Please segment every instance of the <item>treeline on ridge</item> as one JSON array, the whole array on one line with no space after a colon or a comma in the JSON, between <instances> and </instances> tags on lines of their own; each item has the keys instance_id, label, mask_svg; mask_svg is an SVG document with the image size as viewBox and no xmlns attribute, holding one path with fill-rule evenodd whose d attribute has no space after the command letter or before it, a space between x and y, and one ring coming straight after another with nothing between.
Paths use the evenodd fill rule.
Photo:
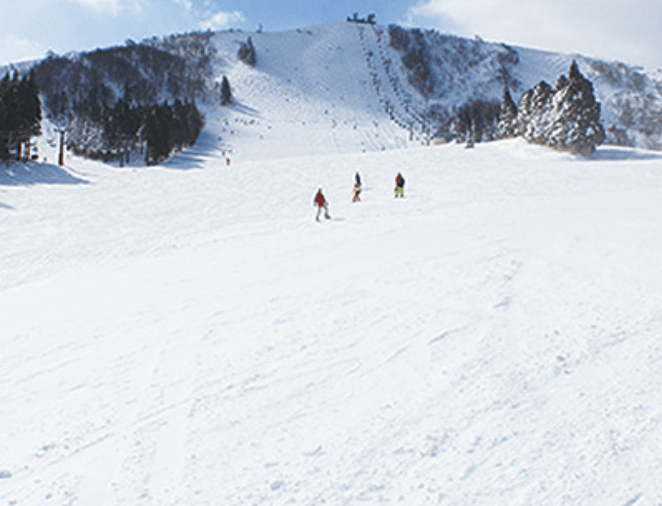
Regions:
<instances>
[{"instance_id":1,"label":"treeline on ridge","mask_svg":"<svg viewBox=\"0 0 662 506\"><path fill-rule=\"evenodd\" d=\"M39 96L39 91L33 71L21 77L18 72L14 72L12 76L8 72L0 82L0 160L18 159L23 155L26 159L30 159L30 152L31 138L41 134L41 123L42 117L41 102Z\"/></svg>"},{"instance_id":2,"label":"treeline on ridge","mask_svg":"<svg viewBox=\"0 0 662 506\"><path fill-rule=\"evenodd\" d=\"M91 110L79 109L71 123L72 127L69 133L69 146L76 153L90 158L108 161L120 159L129 162L131 152L138 150L144 154L146 163L151 166L165 161L173 152L195 144L204 124L204 120L194 103L182 103L178 98L171 105L166 102L159 105L133 106L121 99L113 106L98 110L98 116Z\"/></svg>"},{"instance_id":3,"label":"treeline on ridge","mask_svg":"<svg viewBox=\"0 0 662 506\"><path fill-rule=\"evenodd\" d=\"M100 50L68 57L51 54L33 68L50 121L67 131L67 147L77 153L107 161L124 157L133 149L141 149L148 164L160 163L174 151L195 143L205 121L196 106L196 98L203 96L213 53L209 33L165 38L160 49L158 40L152 40L147 44L137 44L129 40L126 46Z\"/></svg>"},{"instance_id":4,"label":"treeline on ridge","mask_svg":"<svg viewBox=\"0 0 662 506\"><path fill-rule=\"evenodd\" d=\"M448 130L458 139L466 141L469 146L477 142L520 137L532 143L578 154L590 154L606 139L605 131L600 119L600 105L595 99L592 83L582 75L576 62L572 62L568 76L563 75L559 77L554 88L543 80L523 93L517 104L513 99L508 88L504 87L503 97L501 105L493 101L476 100L461 106L448 126Z\"/></svg>"},{"instance_id":5,"label":"treeline on ridge","mask_svg":"<svg viewBox=\"0 0 662 506\"><path fill-rule=\"evenodd\" d=\"M504 44L496 45L487 44L480 40L472 40L448 34L442 34L433 30L406 29L396 25L389 25L388 30L390 47L400 53L401 61L407 72L408 83L423 96L432 99L442 96L452 90L466 90L472 93L470 80L467 80L468 74L481 71L488 80L481 85L487 89L493 82L503 86L515 87L519 84L512 76L511 70L519 63L519 57L516 51Z\"/></svg>"}]
</instances>

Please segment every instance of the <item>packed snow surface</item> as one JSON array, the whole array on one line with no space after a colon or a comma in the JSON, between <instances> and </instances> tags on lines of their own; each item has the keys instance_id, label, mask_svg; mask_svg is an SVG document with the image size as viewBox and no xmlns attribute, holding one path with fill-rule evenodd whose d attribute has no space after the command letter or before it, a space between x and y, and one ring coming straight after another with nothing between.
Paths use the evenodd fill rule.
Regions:
<instances>
[{"instance_id":1,"label":"packed snow surface","mask_svg":"<svg viewBox=\"0 0 662 506\"><path fill-rule=\"evenodd\" d=\"M150 506L345 505L365 504L519 506L661 506L662 500L662 155L604 147L588 160L515 141L430 147L394 122L407 123L409 97L379 62L392 58L377 30L341 27L255 35L259 64L253 69L235 61L242 34L219 34L218 79L229 75L236 102L229 108L204 103L207 125L197 145L159 167L117 167L68 156L65 168L55 166L57 139L46 127L38 149L43 162L0 168L0 506ZM329 199L332 220L315 223L313 197L320 186ZM405 199L392 197L396 172L405 176ZM360 203L351 203L355 172L365 183Z\"/></svg>"},{"instance_id":2,"label":"packed snow surface","mask_svg":"<svg viewBox=\"0 0 662 506\"><path fill-rule=\"evenodd\" d=\"M71 157L63 170L47 164L13 165L0 171L0 406L0 506L445 504L450 505L658 505L662 503L662 158L641 151L601 148L592 159L582 159L513 141L477 145L472 151L458 145L364 153L237 161L229 165L201 144L160 167L117 168ZM311 200L320 185L328 197L333 220L316 223ZM358 170L365 182L361 203L351 203L353 177ZM406 178L405 199L393 199L393 179L399 170Z\"/></svg>"}]
</instances>

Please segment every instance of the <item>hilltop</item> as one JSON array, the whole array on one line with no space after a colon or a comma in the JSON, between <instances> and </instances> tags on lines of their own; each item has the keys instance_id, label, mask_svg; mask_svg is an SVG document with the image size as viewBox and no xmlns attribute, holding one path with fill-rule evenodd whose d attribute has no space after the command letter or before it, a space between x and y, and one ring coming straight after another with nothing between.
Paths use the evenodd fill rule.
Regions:
<instances>
[{"instance_id":1,"label":"hilltop","mask_svg":"<svg viewBox=\"0 0 662 506\"><path fill-rule=\"evenodd\" d=\"M662 83L625 63L600 61L575 54L560 54L447 35L432 31L410 30L366 24L333 23L289 32L270 33L218 32L210 40L214 56L207 86L216 90L222 76L228 77L235 94L237 107L218 110L215 106L216 96L207 97L206 114L225 147L232 148L246 141L256 148L263 139L272 139L288 153L349 152L402 148L412 143L427 144L438 129L445 127L463 105L478 100L500 101L506 84L517 101L523 92L542 80L553 83L568 70L573 60L577 61L584 74L593 82L597 99L601 102L603 123L609 134L608 143L656 149L662 145ZM250 37L257 53L257 65L251 68L238 60L237 49ZM292 139L277 139L278 125L284 123L293 128L301 126L301 134ZM151 41L156 46L173 51L177 46L175 37L166 45ZM296 139L306 139L302 146L292 142Z\"/></svg>"},{"instance_id":2,"label":"hilltop","mask_svg":"<svg viewBox=\"0 0 662 506\"><path fill-rule=\"evenodd\" d=\"M111 158L122 150L122 140L101 148L101 126L93 128L74 111L85 111L92 117L121 100L133 107L179 101L196 103L207 120L201 141L210 149L251 158L267 153L275 157L398 149L414 144L427 144L437 131L446 129L460 108L478 100L499 103L506 84L516 101L523 92L542 80L554 84L561 74L566 74L573 59L593 85L602 109L602 119L609 144L659 149L662 137L662 83L634 67L618 62L607 62L575 55L552 53L426 31L352 23L335 23L284 32L212 32L155 38L122 47L60 57L53 55L37 66L46 113L56 125L71 125L71 141L80 151L109 150ZM250 38L258 55L255 67L244 64L238 57L238 49ZM221 107L220 86L224 76L230 81L234 100L230 106Z\"/></svg>"}]
</instances>

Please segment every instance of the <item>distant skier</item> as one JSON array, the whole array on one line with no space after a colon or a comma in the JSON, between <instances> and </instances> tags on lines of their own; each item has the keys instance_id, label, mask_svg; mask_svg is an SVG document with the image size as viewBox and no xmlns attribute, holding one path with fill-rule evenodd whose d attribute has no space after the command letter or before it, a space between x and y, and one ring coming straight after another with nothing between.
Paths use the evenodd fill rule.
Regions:
<instances>
[{"instance_id":1,"label":"distant skier","mask_svg":"<svg viewBox=\"0 0 662 506\"><path fill-rule=\"evenodd\" d=\"M353 188L354 195L352 201L353 202L361 201L360 200L360 194L362 191L361 181L360 174L356 171L355 178L355 184Z\"/></svg>"},{"instance_id":2,"label":"distant skier","mask_svg":"<svg viewBox=\"0 0 662 506\"><path fill-rule=\"evenodd\" d=\"M398 173L395 180L396 185L395 188L395 196L396 198L400 197L400 198L404 197L404 190L405 180L401 173Z\"/></svg>"},{"instance_id":3,"label":"distant skier","mask_svg":"<svg viewBox=\"0 0 662 506\"><path fill-rule=\"evenodd\" d=\"M360 194L362 190L360 185L359 184L355 184L353 189L354 193L354 195L352 199L352 202L356 202L360 201Z\"/></svg>"},{"instance_id":4,"label":"distant skier","mask_svg":"<svg viewBox=\"0 0 662 506\"><path fill-rule=\"evenodd\" d=\"M320 215L322 210L324 210L324 214L326 219L330 219L331 217L328 210L328 203L322 192L322 189L320 188L317 193L314 199L314 203L317 207L316 221L320 222Z\"/></svg>"}]
</instances>

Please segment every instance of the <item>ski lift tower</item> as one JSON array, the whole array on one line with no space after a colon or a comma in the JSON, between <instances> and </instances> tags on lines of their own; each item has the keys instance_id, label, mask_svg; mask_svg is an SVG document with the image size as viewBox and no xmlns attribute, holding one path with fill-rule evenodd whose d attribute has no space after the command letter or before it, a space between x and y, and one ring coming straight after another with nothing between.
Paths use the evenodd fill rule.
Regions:
<instances>
[{"instance_id":1,"label":"ski lift tower","mask_svg":"<svg viewBox=\"0 0 662 506\"><path fill-rule=\"evenodd\" d=\"M59 155L58 160L59 166L64 166L64 145L66 129L64 128L59 128L54 130L60 134Z\"/></svg>"}]
</instances>

